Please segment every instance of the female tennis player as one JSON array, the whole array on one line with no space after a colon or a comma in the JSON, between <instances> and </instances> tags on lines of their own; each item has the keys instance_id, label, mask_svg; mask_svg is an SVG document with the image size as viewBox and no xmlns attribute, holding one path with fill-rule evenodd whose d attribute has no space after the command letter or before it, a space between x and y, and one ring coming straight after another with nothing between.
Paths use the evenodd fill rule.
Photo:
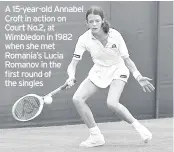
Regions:
<instances>
[{"instance_id":1,"label":"female tennis player","mask_svg":"<svg viewBox=\"0 0 174 152\"><path fill-rule=\"evenodd\" d=\"M86 103L86 100L90 97L97 91L103 88L110 86L107 99L107 103L108 107L124 120L133 126L133 127L139 134L144 141L147 142L153 138L151 132L136 119L132 115L125 106L120 103L119 104L119 100L125 85L127 83L129 76L129 71L131 72L142 88L144 92L148 91L149 93L155 89L153 85L149 82L150 78L145 77L141 75L133 61L130 59L126 45L121 35L117 30L110 28L108 23L105 19L103 10L97 6L93 6L86 12L86 22L89 29L85 33L79 37L74 53L72 60L68 67L67 72L69 77L66 82L71 86L74 85L75 74L76 72L76 67L78 63L82 58L83 53L86 51L90 52L94 64L89 73L87 77L80 85L73 97L73 101L76 108L79 114L89 129L90 134L89 138L81 143L80 146L87 147L91 147L104 145L105 143L104 137L97 125L95 121L92 113L90 109Z\"/></svg>"}]
</instances>

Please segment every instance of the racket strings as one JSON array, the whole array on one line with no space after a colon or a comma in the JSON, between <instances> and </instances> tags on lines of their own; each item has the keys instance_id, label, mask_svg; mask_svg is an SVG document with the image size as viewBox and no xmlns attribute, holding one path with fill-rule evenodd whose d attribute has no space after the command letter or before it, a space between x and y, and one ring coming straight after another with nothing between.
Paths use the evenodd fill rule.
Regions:
<instances>
[{"instance_id":1,"label":"racket strings","mask_svg":"<svg viewBox=\"0 0 174 152\"><path fill-rule=\"evenodd\" d=\"M40 102L38 98L33 96L27 96L25 97L19 101L17 105L16 104L15 114L18 119L27 120L35 116L38 111L40 106Z\"/></svg>"}]
</instances>

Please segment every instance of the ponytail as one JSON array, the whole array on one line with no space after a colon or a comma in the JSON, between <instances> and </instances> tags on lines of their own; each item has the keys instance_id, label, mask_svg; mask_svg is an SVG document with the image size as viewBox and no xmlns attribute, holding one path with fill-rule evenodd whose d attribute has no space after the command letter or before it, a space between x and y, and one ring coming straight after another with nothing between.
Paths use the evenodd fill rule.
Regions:
<instances>
[{"instance_id":1,"label":"ponytail","mask_svg":"<svg viewBox=\"0 0 174 152\"><path fill-rule=\"evenodd\" d=\"M106 21L105 20L103 24L102 22L102 27L105 34L106 32L106 35L109 31L110 26L108 22Z\"/></svg>"}]
</instances>

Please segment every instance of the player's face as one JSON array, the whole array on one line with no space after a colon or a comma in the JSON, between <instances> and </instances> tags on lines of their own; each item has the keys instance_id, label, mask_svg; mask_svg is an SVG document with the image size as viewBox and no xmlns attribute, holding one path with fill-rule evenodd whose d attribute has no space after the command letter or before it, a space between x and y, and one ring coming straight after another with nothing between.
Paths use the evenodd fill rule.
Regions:
<instances>
[{"instance_id":1,"label":"player's face","mask_svg":"<svg viewBox=\"0 0 174 152\"><path fill-rule=\"evenodd\" d=\"M91 29L92 33L99 33L101 29L101 24L102 26L103 21L101 17L102 16L91 14L89 14L88 17L87 24L90 29Z\"/></svg>"}]
</instances>

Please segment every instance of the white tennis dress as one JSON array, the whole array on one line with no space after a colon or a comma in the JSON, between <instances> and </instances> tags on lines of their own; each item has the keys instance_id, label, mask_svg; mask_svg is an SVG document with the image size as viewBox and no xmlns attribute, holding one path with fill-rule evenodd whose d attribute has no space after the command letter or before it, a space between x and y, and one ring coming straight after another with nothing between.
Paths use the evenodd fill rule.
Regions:
<instances>
[{"instance_id":1,"label":"white tennis dress","mask_svg":"<svg viewBox=\"0 0 174 152\"><path fill-rule=\"evenodd\" d=\"M129 77L129 71L127 67L126 67L123 59L129 57L128 50L124 41L120 33L114 29L110 28L109 31L108 41L105 47L103 44L92 35L91 30L86 31L84 34L79 37L74 53L73 58L77 60L81 60L84 52L87 51L90 53L94 64L90 71L89 70L88 78L96 85L101 88L106 88L111 83L113 79L120 79L126 82L128 82L127 81Z\"/></svg>"}]
</instances>

